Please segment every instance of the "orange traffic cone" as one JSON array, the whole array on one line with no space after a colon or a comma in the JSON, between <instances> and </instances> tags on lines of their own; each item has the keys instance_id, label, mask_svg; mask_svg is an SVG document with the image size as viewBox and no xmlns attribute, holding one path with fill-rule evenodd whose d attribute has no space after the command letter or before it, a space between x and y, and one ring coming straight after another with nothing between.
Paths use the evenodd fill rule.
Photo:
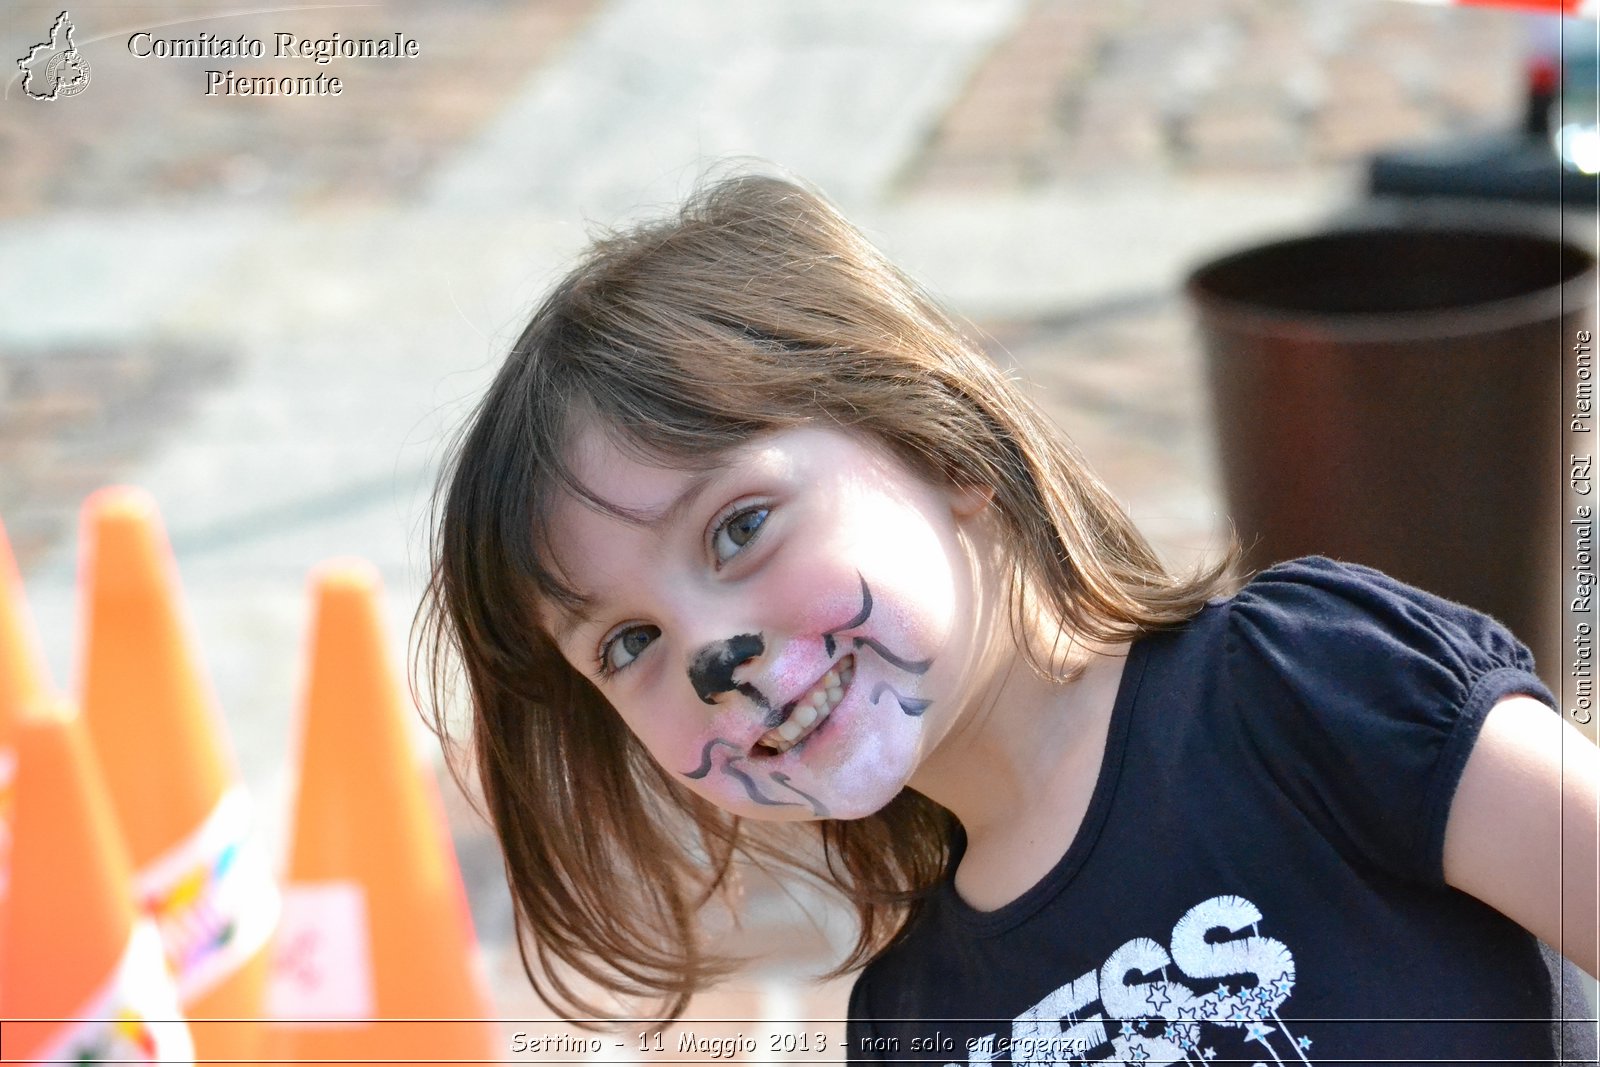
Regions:
<instances>
[{"instance_id":1,"label":"orange traffic cone","mask_svg":"<svg viewBox=\"0 0 1600 1067\"><path fill-rule=\"evenodd\" d=\"M394 1019L479 1020L492 1017L476 966L476 943L436 784L416 754L407 731L408 702L401 694L381 631L378 605L380 582L374 567L357 560L324 565L313 577L314 619L284 913L277 941L271 1008L282 1021L272 1027L271 1051L285 1060L499 1059L495 1026L480 1021L405 1023Z\"/></svg>"},{"instance_id":2,"label":"orange traffic cone","mask_svg":"<svg viewBox=\"0 0 1600 1067\"><path fill-rule=\"evenodd\" d=\"M20 576L4 527L0 523L0 902L5 899L8 884L10 832L16 759L13 740L15 724L24 710L35 706L45 698L50 688L42 654L26 603Z\"/></svg>"},{"instance_id":3,"label":"orange traffic cone","mask_svg":"<svg viewBox=\"0 0 1600 1067\"><path fill-rule=\"evenodd\" d=\"M138 915L133 899L129 863L106 792L80 723L64 705L36 706L16 723L18 757L11 892L0 912L0 1013L9 1019L4 1025L4 1055L14 1061L80 1062L90 1060L183 1062L193 1060L193 1048L163 956L160 936L151 921Z\"/></svg>"},{"instance_id":4,"label":"orange traffic cone","mask_svg":"<svg viewBox=\"0 0 1600 1067\"><path fill-rule=\"evenodd\" d=\"M3 525L0 523L0 736L4 736L5 724L20 714L20 709L30 707L40 702L49 690L43 656L25 599L20 574Z\"/></svg>"},{"instance_id":5,"label":"orange traffic cone","mask_svg":"<svg viewBox=\"0 0 1600 1067\"><path fill-rule=\"evenodd\" d=\"M84 506L82 580L87 618L83 690L84 714L135 869L135 890L143 907L157 922L185 1011L191 1017L197 1052L204 1059L260 1059L264 1026L246 1021L263 1017L270 956L267 945L280 906L268 857L253 835L251 807L225 743L222 724L182 619L175 566L153 500L141 490L117 486L94 493Z\"/></svg>"}]
</instances>

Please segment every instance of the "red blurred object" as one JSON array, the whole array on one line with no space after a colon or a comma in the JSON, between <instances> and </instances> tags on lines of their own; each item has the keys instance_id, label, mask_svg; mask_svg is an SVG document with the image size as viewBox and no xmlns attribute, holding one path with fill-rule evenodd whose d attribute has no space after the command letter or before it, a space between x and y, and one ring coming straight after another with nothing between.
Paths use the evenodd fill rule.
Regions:
<instances>
[{"instance_id":1,"label":"red blurred object","mask_svg":"<svg viewBox=\"0 0 1600 1067\"><path fill-rule=\"evenodd\" d=\"M1575 16L1593 14L1593 3L1585 0L1451 0L1461 6L1479 6L1505 8L1518 10Z\"/></svg>"}]
</instances>

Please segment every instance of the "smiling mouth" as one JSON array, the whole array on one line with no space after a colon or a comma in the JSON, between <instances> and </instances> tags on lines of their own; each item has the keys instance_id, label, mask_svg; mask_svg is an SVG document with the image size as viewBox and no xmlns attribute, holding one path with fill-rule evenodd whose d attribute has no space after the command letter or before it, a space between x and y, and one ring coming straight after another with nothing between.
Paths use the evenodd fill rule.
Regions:
<instances>
[{"instance_id":1,"label":"smiling mouth","mask_svg":"<svg viewBox=\"0 0 1600 1067\"><path fill-rule=\"evenodd\" d=\"M767 731L756 743L751 753L756 756L782 754L799 744L816 731L847 694L855 672L854 655L848 654L838 661L809 692L793 703L786 719L776 727Z\"/></svg>"}]
</instances>

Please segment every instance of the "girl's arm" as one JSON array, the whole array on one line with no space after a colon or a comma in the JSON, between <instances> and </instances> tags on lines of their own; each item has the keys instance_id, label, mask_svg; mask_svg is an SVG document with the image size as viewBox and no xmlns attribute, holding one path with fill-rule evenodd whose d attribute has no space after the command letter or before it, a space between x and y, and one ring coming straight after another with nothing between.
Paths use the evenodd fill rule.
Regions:
<instances>
[{"instance_id":1,"label":"girl's arm","mask_svg":"<svg viewBox=\"0 0 1600 1067\"><path fill-rule=\"evenodd\" d=\"M1503 912L1593 976L1597 975L1597 911L1600 907L1597 891L1597 798L1600 794L1600 751L1562 717L1530 696L1510 696L1491 708L1462 775L1447 821L1443 857L1446 882Z\"/></svg>"}]
</instances>

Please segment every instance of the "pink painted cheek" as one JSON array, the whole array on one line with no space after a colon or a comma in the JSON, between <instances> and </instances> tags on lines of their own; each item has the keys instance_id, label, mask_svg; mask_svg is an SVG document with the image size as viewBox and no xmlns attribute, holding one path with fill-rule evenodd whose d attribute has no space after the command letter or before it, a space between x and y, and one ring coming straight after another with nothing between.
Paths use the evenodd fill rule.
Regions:
<instances>
[{"instance_id":1,"label":"pink painted cheek","mask_svg":"<svg viewBox=\"0 0 1600 1067\"><path fill-rule=\"evenodd\" d=\"M656 757L678 781L724 810L747 816L771 818L774 813L788 810L759 804L751 800L740 780L725 769L730 760L736 761L741 770L755 778L765 777L755 773L745 758L755 741L764 731L760 712L746 701L724 698L724 703L716 709L704 706L710 717L693 726L672 730L671 757ZM774 799L793 800L779 795L768 786L766 790ZM687 775L704 768L707 772L696 779Z\"/></svg>"},{"instance_id":2,"label":"pink painted cheek","mask_svg":"<svg viewBox=\"0 0 1600 1067\"><path fill-rule=\"evenodd\" d=\"M815 792L834 818L850 819L868 816L888 804L904 787L916 767L921 749L921 720L903 715L886 695L881 705L862 709L868 712L843 724L827 754L818 753L817 765L812 768Z\"/></svg>"},{"instance_id":3,"label":"pink painted cheek","mask_svg":"<svg viewBox=\"0 0 1600 1067\"><path fill-rule=\"evenodd\" d=\"M780 706L805 694L827 670L837 658L828 656L819 635L808 634L786 641L777 658L765 670L760 671L755 681L769 701Z\"/></svg>"},{"instance_id":4,"label":"pink painted cheek","mask_svg":"<svg viewBox=\"0 0 1600 1067\"><path fill-rule=\"evenodd\" d=\"M703 759L708 747L719 741L727 743L714 747L719 765L729 756L744 755L763 730L757 710L746 702L724 696L719 707L703 706L710 719L701 716L698 723L685 723L683 727L674 730L673 750L681 753L675 764L668 764L669 768L680 774L693 770Z\"/></svg>"},{"instance_id":5,"label":"pink painted cheek","mask_svg":"<svg viewBox=\"0 0 1600 1067\"><path fill-rule=\"evenodd\" d=\"M872 637L906 660L926 660L936 656L951 636L955 597L937 574L919 582L901 574L882 575L849 566L825 575L814 572L796 588L763 593L769 606L785 602L796 606L776 620L788 638L778 641L777 657L764 665L755 678L769 698L780 704L803 694L833 663L854 649L853 637ZM872 596L872 611L865 621L847 629L844 625L858 616L863 606L862 581L865 577ZM824 637L835 634L835 648L830 656Z\"/></svg>"},{"instance_id":6,"label":"pink painted cheek","mask_svg":"<svg viewBox=\"0 0 1600 1067\"><path fill-rule=\"evenodd\" d=\"M693 708L668 710L659 708L648 716L636 716L629 724L635 735L658 764L676 776L695 769L707 743L718 736L731 737L726 729L727 723L707 716L716 709L706 706L703 713L696 713Z\"/></svg>"},{"instance_id":7,"label":"pink painted cheek","mask_svg":"<svg viewBox=\"0 0 1600 1067\"><path fill-rule=\"evenodd\" d=\"M845 573L822 576L812 572L809 581L792 578L772 593L764 592L770 605L789 603L794 609L773 620L785 631L781 636L768 634L778 646L775 650L769 646L769 660L757 670L741 674L758 684L767 698L779 706L804 695L841 656L851 650L848 637L838 638L832 656L827 650L823 635L837 630L861 612L862 600L860 578L854 568ZM859 626L848 633L865 632Z\"/></svg>"},{"instance_id":8,"label":"pink painted cheek","mask_svg":"<svg viewBox=\"0 0 1600 1067\"><path fill-rule=\"evenodd\" d=\"M860 632L881 642L892 651L903 658L915 660L936 660L950 639L953 627L952 606L942 602L930 603L931 597L911 606L902 598L879 597L872 616Z\"/></svg>"}]
</instances>

